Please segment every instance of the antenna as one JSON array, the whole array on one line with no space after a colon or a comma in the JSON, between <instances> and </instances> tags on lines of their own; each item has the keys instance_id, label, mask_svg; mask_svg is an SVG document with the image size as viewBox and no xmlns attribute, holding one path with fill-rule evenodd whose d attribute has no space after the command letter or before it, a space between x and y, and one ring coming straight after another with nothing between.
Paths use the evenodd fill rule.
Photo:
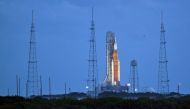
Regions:
<instances>
[{"instance_id":1,"label":"antenna","mask_svg":"<svg viewBox=\"0 0 190 109\"><path fill-rule=\"evenodd\" d=\"M163 25L163 11L161 9L161 22Z\"/></svg>"},{"instance_id":2,"label":"antenna","mask_svg":"<svg viewBox=\"0 0 190 109\"><path fill-rule=\"evenodd\" d=\"M26 97L28 97L28 80L26 83Z\"/></svg>"},{"instance_id":3,"label":"antenna","mask_svg":"<svg viewBox=\"0 0 190 109\"><path fill-rule=\"evenodd\" d=\"M20 96L20 90L21 92L20 87L20 82L21 80L19 76L18 83L18 96Z\"/></svg>"},{"instance_id":4,"label":"antenna","mask_svg":"<svg viewBox=\"0 0 190 109\"><path fill-rule=\"evenodd\" d=\"M32 26L34 23L34 10L32 10Z\"/></svg>"},{"instance_id":5,"label":"antenna","mask_svg":"<svg viewBox=\"0 0 190 109\"><path fill-rule=\"evenodd\" d=\"M40 96L42 96L42 77L40 75Z\"/></svg>"},{"instance_id":6,"label":"antenna","mask_svg":"<svg viewBox=\"0 0 190 109\"><path fill-rule=\"evenodd\" d=\"M67 89L66 83L65 81L65 91L64 97L66 98L66 96L67 92L66 91L67 91L66 87Z\"/></svg>"},{"instance_id":7,"label":"antenna","mask_svg":"<svg viewBox=\"0 0 190 109\"><path fill-rule=\"evenodd\" d=\"M51 100L51 80L49 76L49 97Z\"/></svg>"},{"instance_id":8,"label":"antenna","mask_svg":"<svg viewBox=\"0 0 190 109\"><path fill-rule=\"evenodd\" d=\"M19 89L18 86L19 88L18 83L18 75L16 75L16 96L20 95L19 94Z\"/></svg>"},{"instance_id":9,"label":"antenna","mask_svg":"<svg viewBox=\"0 0 190 109\"><path fill-rule=\"evenodd\" d=\"M17 74L16 77L16 96L20 96L20 78Z\"/></svg>"},{"instance_id":10,"label":"antenna","mask_svg":"<svg viewBox=\"0 0 190 109\"><path fill-rule=\"evenodd\" d=\"M92 6L92 21L94 21L94 8Z\"/></svg>"}]
</instances>

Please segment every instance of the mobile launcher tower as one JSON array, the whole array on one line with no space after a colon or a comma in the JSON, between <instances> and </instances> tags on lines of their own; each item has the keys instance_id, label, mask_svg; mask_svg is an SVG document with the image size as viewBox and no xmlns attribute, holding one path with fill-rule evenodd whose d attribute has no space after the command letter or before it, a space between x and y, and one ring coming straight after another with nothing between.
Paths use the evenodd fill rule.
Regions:
<instances>
[{"instance_id":1,"label":"mobile launcher tower","mask_svg":"<svg viewBox=\"0 0 190 109\"><path fill-rule=\"evenodd\" d=\"M101 92L109 91L114 92L119 92L127 90L125 86L121 86L120 83L120 62L118 56L117 42L116 41L115 33L114 33L110 31L106 33L106 77L102 85L101 86Z\"/></svg>"}]
</instances>

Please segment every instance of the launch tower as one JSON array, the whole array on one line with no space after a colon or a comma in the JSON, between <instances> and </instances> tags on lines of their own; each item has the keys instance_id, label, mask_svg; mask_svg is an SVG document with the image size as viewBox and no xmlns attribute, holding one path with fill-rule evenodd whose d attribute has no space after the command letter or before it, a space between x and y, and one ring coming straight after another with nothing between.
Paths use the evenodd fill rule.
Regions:
<instances>
[{"instance_id":1,"label":"launch tower","mask_svg":"<svg viewBox=\"0 0 190 109\"><path fill-rule=\"evenodd\" d=\"M32 18L31 29L30 33L29 52L28 70L28 77L26 85L27 91L26 93L28 93L25 95L29 96L33 95L35 96L39 95L39 83L38 78L37 63L36 48L35 30L34 21L34 15L32 10Z\"/></svg>"},{"instance_id":2,"label":"launch tower","mask_svg":"<svg viewBox=\"0 0 190 109\"><path fill-rule=\"evenodd\" d=\"M92 9L92 14L91 29L90 27L91 32L90 41L89 39L90 45L89 53L88 68L88 77L87 84L86 89L87 87L87 92L88 96L92 97L96 97L97 93L97 84L96 86L97 80L97 63L96 48L95 32L95 26L93 16L94 12L93 11L93 7Z\"/></svg>"},{"instance_id":3,"label":"launch tower","mask_svg":"<svg viewBox=\"0 0 190 109\"><path fill-rule=\"evenodd\" d=\"M160 43L159 58L159 64L158 79L158 92L161 94L168 94L169 92L169 84L168 73L167 64L168 60L167 62L166 47L165 32L163 20L163 15L161 12L161 28Z\"/></svg>"}]
</instances>

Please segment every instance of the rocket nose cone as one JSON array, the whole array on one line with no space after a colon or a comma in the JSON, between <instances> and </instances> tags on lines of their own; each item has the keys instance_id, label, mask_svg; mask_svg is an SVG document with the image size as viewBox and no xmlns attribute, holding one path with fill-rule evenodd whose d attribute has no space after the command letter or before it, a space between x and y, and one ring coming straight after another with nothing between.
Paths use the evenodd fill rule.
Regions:
<instances>
[{"instance_id":1,"label":"rocket nose cone","mask_svg":"<svg viewBox=\"0 0 190 109\"><path fill-rule=\"evenodd\" d=\"M117 50L117 41L115 36L115 38L114 49Z\"/></svg>"},{"instance_id":2,"label":"rocket nose cone","mask_svg":"<svg viewBox=\"0 0 190 109\"><path fill-rule=\"evenodd\" d=\"M114 45L114 49L117 50L117 43L115 41Z\"/></svg>"}]
</instances>

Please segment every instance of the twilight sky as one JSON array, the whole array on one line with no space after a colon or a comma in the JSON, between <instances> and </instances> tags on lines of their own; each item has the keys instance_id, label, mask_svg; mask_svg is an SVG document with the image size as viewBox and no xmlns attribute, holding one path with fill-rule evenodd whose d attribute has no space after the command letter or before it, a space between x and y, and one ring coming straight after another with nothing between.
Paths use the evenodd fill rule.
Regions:
<instances>
[{"instance_id":1,"label":"twilight sky","mask_svg":"<svg viewBox=\"0 0 190 109\"><path fill-rule=\"evenodd\" d=\"M90 30L91 11L91 7L95 6L95 13L94 17L95 21L97 47L98 65L99 77L102 82L104 80L106 71L105 55L105 36L107 31L112 31L116 33L118 47L119 57L121 64L121 84L125 84L129 80L130 66L130 61L135 58L138 62L138 69L140 84L140 88L143 89L146 87L153 87L156 91L157 87L157 84L159 48L160 26L160 13L162 9L164 13L164 23L166 32L168 64L168 68L170 83L170 91L177 91L177 83L181 83L181 93L190 93L190 63L190 53L189 49L190 45L190 0L93 0L12 0L0 0L0 82L0 95L7 95L7 90L9 87L11 95L16 93L16 89L15 76L18 75L21 77L21 95L25 95L25 83L27 75L27 68L29 45L31 14L33 8L35 12L35 20L37 47L38 71L39 75L42 75L43 83L43 93L48 94L48 77L50 76L52 80L52 93L57 94L64 93L64 83L66 82L71 89L71 91L77 91L84 92L86 83L88 67L88 58Z\"/></svg>"}]
</instances>

